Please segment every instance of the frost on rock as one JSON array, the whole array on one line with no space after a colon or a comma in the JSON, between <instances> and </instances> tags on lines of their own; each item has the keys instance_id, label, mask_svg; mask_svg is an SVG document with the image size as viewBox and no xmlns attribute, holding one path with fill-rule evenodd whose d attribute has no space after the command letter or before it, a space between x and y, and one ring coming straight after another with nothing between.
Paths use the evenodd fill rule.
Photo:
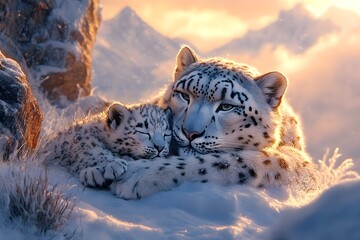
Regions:
<instances>
[{"instance_id":1,"label":"frost on rock","mask_svg":"<svg viewBox=\"0 0 360 240\"><path fill-rule=\"evenodd\" d=\"M9 154L13 152L17 146L20 148L20 153L36 147L39 137L43 117L37 102L33 96L26 77L19 64L11 59L7 58L0 52L0 137L0 153L1 151L0 159L7 160Z\"/></svg>"},{"instance_id":2,"label":"frost on rock","mask_svg":"<svg viewBox=\"0 0 360 240\"><path fill-rule=\"evenodd\" d=\"M0 29L1 33L11 40L24 59L34 79L30 84L42 88L46 93L48 97L52 102L57 103L62 99L76 100L79 95L89 95L91 88L90 82L91 78L91 52L100 20L98 4L98 0L84 0L74 1L52 0L25 1L23 0L5 0L0 3ZM5 55L19 61L18 54L14 54L13 48L7 48L8 52L3 50Z\"/></svg>"}]
</instances>

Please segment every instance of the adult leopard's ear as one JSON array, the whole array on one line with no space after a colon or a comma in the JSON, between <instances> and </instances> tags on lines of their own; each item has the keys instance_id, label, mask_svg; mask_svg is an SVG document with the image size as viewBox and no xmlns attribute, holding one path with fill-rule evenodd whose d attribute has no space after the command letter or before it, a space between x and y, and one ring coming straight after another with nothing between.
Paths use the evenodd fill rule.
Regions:
<instances>
[{"instance_id":1,"label":"adult leopard's ear","mask_svg":"<svg viewBox=\"0 0 360 240\"><path fill-rule=\"evenodd\" d=\"M174 77L174 81L177 81L181 73L189 66L194 63L198 61L199 59L196 55L194 51L189 47L185 45L180 49L180 50L177 56L177 61L176 59L177 64L175 70Z\"/></svg>"},{"instance_id":2,"label":"adult leopard's ear","mask_svg":"<svg viewBox=\"0 0 360 240\"><path fill-rule=\"evenodd\" d=\"M108 109L107 118L108 116L107 123L108 125L111 129L116 130L121 124L124 121L125 115L126 117L129 112L129 111L126 107L119 103L113 103Z\"/></svg>"},{"instance_id":3,"label":"adult leopard's ear","mask_svg":"<svg viewBox=\"0 0 360 240\"><path fill-rule=\"evenodd\" d=\"M167 107L164 111L165 114L168 120L171 120L172 118L172 112L170 108L171 107Z\"/></svg>"},{"instance_id":4,"label":"adult leopard's ear","mask_svg":"<svg viewBox=\"0 0 360 240\"><path fill-rule=\"evenodd\" d=\"M282 73L274 71L275 72L270 72L263 75L259 76L254 79L256 83L260 88L262 90L266 97L267 102L273 109L277 108L280 104L283 96L287 87L287 79Z\"/></svg>"}]
</instances>

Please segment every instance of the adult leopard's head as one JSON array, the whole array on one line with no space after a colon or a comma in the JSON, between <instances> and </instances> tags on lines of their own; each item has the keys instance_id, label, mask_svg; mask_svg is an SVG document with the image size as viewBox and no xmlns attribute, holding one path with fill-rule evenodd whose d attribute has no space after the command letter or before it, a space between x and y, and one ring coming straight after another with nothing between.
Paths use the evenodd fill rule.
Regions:
<instances>
[{"instance_id":1,"label":"adult leopard's head","mask_svg":"<svg viewBox=\"0 0 360 240\"><path fill-rule=\"evenodd\" d=\"M108 109L106 113L108 131L108 135L106 141L113 152L117 152L121 155L126 155L135 159L144 158L150 159L151 158L168 156L171 138L171 127L169 120L171 113L170 109L165 110L153 105L147 105L145 104L129 108L117 103L113 103Z\"/></svg>"},{"instance_id":2,"label":"adult leopard's head","mask_svg":"<svg viewBox=\"0 0 360 240\"><path fill-rule=\"evenodd\" d=\"M201 59L189 47L185 46L180 51L177 57L177 63L174 76L174 81L164 96L164 104L172 109L173 117L173 136L180 146L180 155L192 155L232 150L251 149L260 149L278 143L278 127L280 123L277 117L279 105L287 86L286 76L278 72L271 72L261 75L252 67L219 58Z\"/></svg>"}]
</instances>

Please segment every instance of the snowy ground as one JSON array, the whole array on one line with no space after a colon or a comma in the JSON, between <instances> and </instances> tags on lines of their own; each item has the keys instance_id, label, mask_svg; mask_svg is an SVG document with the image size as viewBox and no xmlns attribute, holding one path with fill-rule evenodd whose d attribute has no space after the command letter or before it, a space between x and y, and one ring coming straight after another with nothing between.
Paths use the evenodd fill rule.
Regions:
<instances>
[{"instance_id":1,"label":"snowy ground","mask_svg":"<svg viewBox=\"0 0 360 240\"><path fill-rule=\"evenodd\" d=\"M334 193L329 193L320 199L319 203L310 203L315 199L326 189L334 185L351 180L359 179L357 175L349 170L353 163L349 160L335 162L340 157L336 154L332 157L327 155L319 164L323 181L318 190L310 194L304 194L288 187L260 190L245 186L220 186L208 183L186 183L177 188L167 192L162 192L144 199L129 201L119 199L106 190L99 190L82 187L76 178L72 177L61 169L51 168L48 173L52 185L59 184L65 187L66 194L73 196L76 202L76 206L66 227L63 232L70 234L75 231L75 238L80 239L187 239L279 239L282 235L289 239L306 239L310 230L317 228L328 229L326 224L316 219L325 220L328 216L325 212L332 210L338 221L338 229L349 229L340 227L347 226L348 221L353 219L358 220L349 227L360 224L357 213L350 210L347 203L357 205L358 194L344 194L343 192L352 192L351 188L355 188L357 192L360 184L354 185L347 184L344 188L336 188ZM0 233L6 235L8 239L48 239L49 235L41 236L33 234L34 230L30 228L20 231L18 225L0 224ZM54 126L54 118L57 126L65 124L67 114L61 115L50 109L45 120L44 131L49 133ZM323 231L319 230L315 236L324 236ZM65 239L61 233L54 239ZM296 209L305 205L306 211ZM340 198L336 197L339 192L345 197ZM335 202L341 208L334 208ZM354 231L355 236L359 235L358 231Z\"/></svg>"},{"instance_id":2,"label":"snowy ground","mask_svg":"<svg viewBox=\"0 0 360 240\"><path fill-rule=\"evenodd\" d=\"M78 181L59 169L52 169L49 173L53 182L60 182L69 186L68 193L77 198L77 205L65 231L71 232L76 231L76 236L80 239L193 239L263 239L272 236L291 236L285 239L308 239L300 236L307 236L311 228L321 228L326 230L327 226L322 222L314 220L307 223L307 218L316 217L321 220L327 220L328 214L323 213L332 209L336 212L329 215L335 215L332 222L341 221L345 227L348 220L339 219L339 217L346 217L348 212L351 219L357 218L353 225L359 224L358 214L351 211L342 211L348 202L356 206L359 196L355 195L343 194L346 198L339 199L337 193L343 191L351 191L350 185L343 188L337 188L337 192L323 197L321 202L307 207L307 211L300 215L294 209L305 204L312 199L308 196L296 196L295 191L286 188L282 189L259 190L244 186L233 186L227 187L211 184L187 183L171 191L159 193L144 199L129 201L119 199L108 191L85 188L80 187ZM7 233L8 239L29 239L28 232L20 233L15 229L11 235L9 229L0 229L0 232ZM267 234L267 229L278 222L279 217L282 221L271 234ZM282 222L285 222L291 231L287 231ZM334 207L334 202L339 205L340 209ZM324 235L323 231L319 230L317 234ZM291 214L287 213L288 209L293 209ZM282 217L284 209L286 218ZM315 214L319 208L320 214ZM32 239L39 239L36 235ZM303 224L298 227L296 223ZM357 192L360 184L356 188ZM339 203L343 199L343 204ZM304 220L307 225L303 225Z\"/></svg>"},{"instance_id":3,"label":"snowy ground","mask_svg":"<svg viewBox=\"0 0 360 240\"><path fill-rule=\"evenodd\" d=\"M337 239L356 240L360 239L360 210L359 206L360 198L360 184L358 181L353 183L344 185L336 186L323 194L316 202L312 203L307 206L300 209L290 210L286 211L280 221L279 221L265 233L267 235L264 239L285 239L300 240L304 239L308 240L331 239Z\"/></svg>"},{"instance_id":4,"label":"snowy ground","mask_svg":"<svg viewBox=\"0 0 360 240\"><path fill-rule=\"evenodd\" d=\"M192 183L187 183L172 191L159 193L144 199L132 201L126 201L115 197L107 191L101 191L90 189L83 189L78 192L79 203L74 216L74 224L79 224L81 239L263 239L272 236L262 232L277 222L283 210L296 208L305 205L329 186L341 182L341 176L346 176L347 170L340 167L338 170L327 171L328 167L323 170L324 184L314 195L298 195L295 189L278 189L260 190L244 186L235 186L225 187L212 184ZM295 211L289 218L293 221L287 224L293 231L284 231L281 224L277 229L283 230L279 233L275 231L274 236L283 234L291 239L307 239L300 236L307 236L312 227L316 228L328 229L319 221L311 221L302 229L295 224L306 220L306 214L300 215ZM319 207L319 219L327 219L323 212L333 209L334 203L343 199L342 209L352 197L338 199L336 193L323 198L321 202L307 208L308 213L317 216L316 212ZM341 216L346 217L340 210L335 212L338 221L342 222ZM357 195L351 203L356 204ZM330 206L322 205L330 201ZM346 187L343 191L348 191L350 187ZM354 213L348 217L357 217ZM288 218L284 218L282 222L287 222ZM322 231L318 231L320 237Z\"/></svg>"}]
</instances>

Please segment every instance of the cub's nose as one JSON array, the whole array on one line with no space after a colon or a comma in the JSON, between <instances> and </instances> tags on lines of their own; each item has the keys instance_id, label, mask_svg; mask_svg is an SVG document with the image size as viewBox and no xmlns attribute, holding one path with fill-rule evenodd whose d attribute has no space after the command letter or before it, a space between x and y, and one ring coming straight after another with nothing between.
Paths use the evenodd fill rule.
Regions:
<instances>
[{"instance_id":1,"label":"cub's nose","mask_svg":"<svg viewBox=\"0 0 360 240\"><path fill-rule=\"evenodd\" d=\"M164 148L164 146L162 145L158 145L154 144L154 148L158 151L159 154Z\"/></svg>"},{"instance_id":2,"label":"cub's nose","mask_svg":"<svg viewBox=\"0 0 360 240\"><path fill-rule=\"evenodd\" d=\"M162 135L162 133L158 133L156 134L155 134L152 140L154 148L158 151L159 154L165 147L165 141Z\"/></svg>"},{"instance_id":3,"label":"cub's nose","mask_svg":"<svg viewBox=\"0 0 360 240\"><path fill-rule=\"evenodd\" d=\"M204 131L200 133L195 131L189 131L184 128L182 128L182 131L183 133L189 141L191 141L195 140L195 139L200 137L204 135L205 131L204 129Z\"/></svg>"}]
</instances>

